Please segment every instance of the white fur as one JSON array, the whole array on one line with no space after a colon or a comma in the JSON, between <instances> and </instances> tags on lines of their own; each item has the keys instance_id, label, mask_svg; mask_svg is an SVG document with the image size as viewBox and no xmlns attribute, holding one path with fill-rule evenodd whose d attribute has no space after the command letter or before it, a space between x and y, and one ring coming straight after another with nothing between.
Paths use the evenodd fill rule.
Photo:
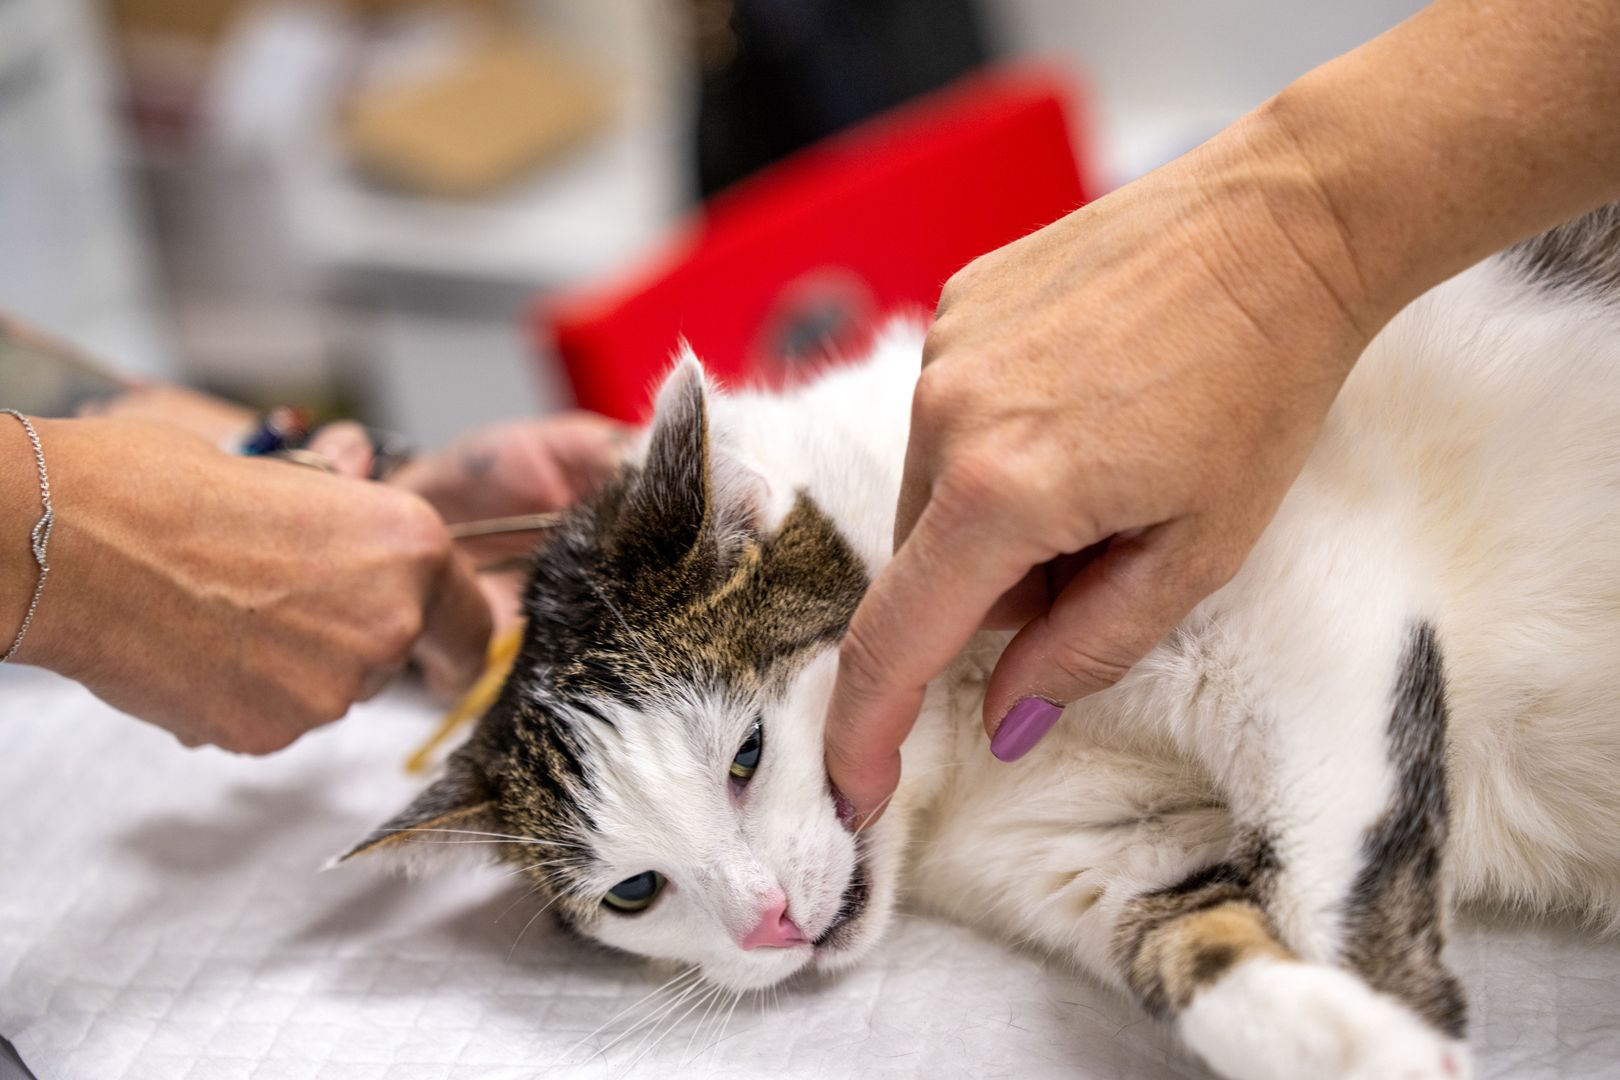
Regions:
<instances>
[{"instance_id":1,"label":"white fur","mask_svg":"<svg viewBox=\"0 0 1620 1080\"><path fill-rule=\"evenodd\" d=\"M1393 1000L1367 988L1359 979L1335 968L1261 958L1241 964L1190 1005L1179 1022L1185 1043L1219 1073L1261 1080L1298 1080L1309 1077L1342 1077L1346 1080L1465 1080L1470 1070L1462 1047L1424 1025Z\"/></svg>"}]
</instances>

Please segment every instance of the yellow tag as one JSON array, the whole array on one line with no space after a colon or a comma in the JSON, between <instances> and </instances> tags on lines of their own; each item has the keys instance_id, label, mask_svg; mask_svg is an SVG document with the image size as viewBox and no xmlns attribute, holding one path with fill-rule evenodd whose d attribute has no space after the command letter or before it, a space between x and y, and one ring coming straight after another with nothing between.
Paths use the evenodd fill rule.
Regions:
<instances>
[{"instance_id":1,"label":"yellow tag","mask_svg":"<svg viewBox=\"0 0 1620 1080\"><path fill-rule=\"evenodd\" d=\"M435 752L463 725L482 716L496 701L521 647L524 626L520 623L491 640L484 673L450 711L432 735L407 760L405 768L408 773L419 774L427 771L433 762Z\"/></svg>"}]
</instances>

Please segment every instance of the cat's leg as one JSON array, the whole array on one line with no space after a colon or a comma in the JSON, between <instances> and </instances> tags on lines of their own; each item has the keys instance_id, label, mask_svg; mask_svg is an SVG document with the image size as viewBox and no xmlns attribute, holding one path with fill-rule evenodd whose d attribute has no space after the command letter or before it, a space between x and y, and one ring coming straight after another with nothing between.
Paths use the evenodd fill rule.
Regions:
<instances>
[{"instance_id":1,"label":"cat's leg","mask_svg":"<svg viewBox=\"0 0 1620 1080\"><path fill-rule=\"evenodd\" d=\"M974 769L942 803L960 808L953 818L984 834L944 838L967 862L932 891L950 893L956 913L1038 941L1121 983L1150 1010L1173 1021L1191 1048L1230 1078L1448 1078L1466 1073L1461 993L1440 959L1445 915L1442 867L1446 827L1444 679L1437 636L1413 611L1422 591L1398 576L1397 551L1374 557L1364 534L1318 515L1311 522L1325 534L1261 548L1242 574L1112 693L1078 704L1026 765L992 774ZM1150 792L1187 802L1196 780L1150 775L1157 765L1110 759L1096 746L1139 737L1156 727L1213 774L1226 825L1219 841L1197 837L1198 811L1159 812Z\"/></svg>"},{"instance_id":2,"label":"cat's leg","mask_svg":"<svg viewBox=\"0 0 1620 1080\"><path fill-rule=\"evenodd\" d=\"M1136 895L1123 908L1115 927L1114 959L1130 991L1154 1014L1171 1019L1186 1045L1221 1075L1236 1080L1289 1080L1300 1077L1377 1080L1455 1080L1467 1074L1467 1059L1459 1044L1390 995L1376 990L1362 976L1329 964L1305 960L1283 943L1260 898L1268 893L1264 863L1242 855L1199 870L1173 885Z\"/></svg>"},{"instance_id":3,"label":"cat's leg","mask_svg":"<svg viewBox=\"0 0 1620 1080\"><path fill-rule=\"evenodd\" d=\"M1172 1021L1192 1050L1229 1080L1451 1078L1462 1075L1454 1045L1401 1005L1344 970L1303 961L1281 942L1257 897L1255 859L1234 852L1231 816L1168 762L1066 747L1046 759L1046 768L995 778L968 777L946 796L955 812L942 824L913 871L915 895L947 913L1072 961L1135 998L1155 1015Z\"/></svg>"},{"instance_id":4,"label":"cat's leg","mask_svg":"<svg viewBox=\"0 0 1620 1080\"><path fill-rule=\"evenodd\" d=\"M1174 1015L1189 1045L1216 1067L1242 1076L1455 1076L1466 1067L1461 989L1441 961L1446 912L1442 867L1446 837L1446 711L1441 646L1432 625L1409 615L1414 590L1396 587L1390 567L1347 560L1309 582L1274 570L1267 589L1233 597L1184 629L1165 682L1198 678L1203 700L1181 713L1179 739L1216 772L1240 837L1222 866L1141 899L1120 923L1119 958L1140 997ZM1210 938L1230 937L1243 919L1256 933L1263 924L1283 950L1209 948Z\"/></svg>"}]
</instances>

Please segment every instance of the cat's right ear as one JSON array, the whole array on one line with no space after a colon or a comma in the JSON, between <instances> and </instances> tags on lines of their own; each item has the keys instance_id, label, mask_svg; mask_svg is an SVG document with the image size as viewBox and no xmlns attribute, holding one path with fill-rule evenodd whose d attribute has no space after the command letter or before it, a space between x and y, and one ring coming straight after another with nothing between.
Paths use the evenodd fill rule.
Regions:
<instances>
[{"instance_id":1,"label":"cat's right ear","mask_svg":"<svg viewBox=\"0 0 1620 1080\"><path fill-rule=\"evenodd\" d=\"M715 394L699 361L689 351L667 376L658 393L644 461L628 497L626 526L636 537L655 542L673 562L707 542L723 549L736 537L757 532L768 488L761 474L740 455L728 431L715 427L710 398Z\"/></svg>"},{"instance_id":2,"label":"cat's right ear","mask_svg":"<svg viewBox=\"0 0 1620 1080\"><path fill-rule=\"evenodd\" d=\"M481 842L497 831L493 813L494 802L480 769L470 756L459 752L450 758L444 775L427 788L402 811L349 850L330 861L328 868L361 856L382 855L397 866L412 872L419 871L444 855L469 852L486 853L492 849Z\"/></svg>"},{"instance_id":3,"label":"cat's right ear","mask_svg":"<svg viewBox=\"0 0 1620 1080\"><path fill-rule=\"evenodd\" d=\"M706 377L696 357L685 356L668 375L658 392L642 470L629 494L631 521L638 529L662 538L674 549L682 553L696 545L703 530L709 499L707 469L710 440Z\"/></svg>"}]
</instances>

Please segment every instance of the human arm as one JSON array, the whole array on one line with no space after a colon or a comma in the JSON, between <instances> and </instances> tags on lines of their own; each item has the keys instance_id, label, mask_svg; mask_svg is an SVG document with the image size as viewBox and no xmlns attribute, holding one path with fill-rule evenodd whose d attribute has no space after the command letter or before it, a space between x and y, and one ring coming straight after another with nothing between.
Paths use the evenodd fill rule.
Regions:
<instances>
[{"instance_id":1,"label":"human arm","mask_svg":"<svg viewBox=\"0 0 1620 1080\"><path fill-rule=\"evenodd\" d=\"M1113 684L1200 600L1234 574L1300 468L1339 386L1371 336L1414 296L1494 250L1620 195L1620 3L1608 0L1547 4L1529 0L1442 0L1382 37L1312 72L1198 150L1042 230L970 264L945 287L916 394L893 561L875 581L846 635L828 722L828 772L862 817L873 816L899 780L899 751L927 685L981 625L1022 627L996 667L985 696L984 719L999 757L1017 757L1050 726L1060 705ZM1000 726L1017 702L1017 723Z\"/></svg>"},{"instance_id":2,"label":"human arm","mask_svg":"<svg viewBox=\"0 0 1620 1080\"><path fill-rule=\"evenodd\" d=\"M384 486L273 462L232 457L192 434L168 425L110 418L36 421L48 464L57 519L50 547L51 575L33 625L16 658L73 678L122 710L165 727L187 744L212 743L243 752L264 753L285 746L310 728L341 717L353 702L374 693L412 655L444 686L465 685L479 672L490 629L490 613L465 563L454 558L445 526L424 499ZM35 581L25 536L37 516L37 480L20 425L0 433L0 610L17 625Z\"/></svg>"}]
</instances>

